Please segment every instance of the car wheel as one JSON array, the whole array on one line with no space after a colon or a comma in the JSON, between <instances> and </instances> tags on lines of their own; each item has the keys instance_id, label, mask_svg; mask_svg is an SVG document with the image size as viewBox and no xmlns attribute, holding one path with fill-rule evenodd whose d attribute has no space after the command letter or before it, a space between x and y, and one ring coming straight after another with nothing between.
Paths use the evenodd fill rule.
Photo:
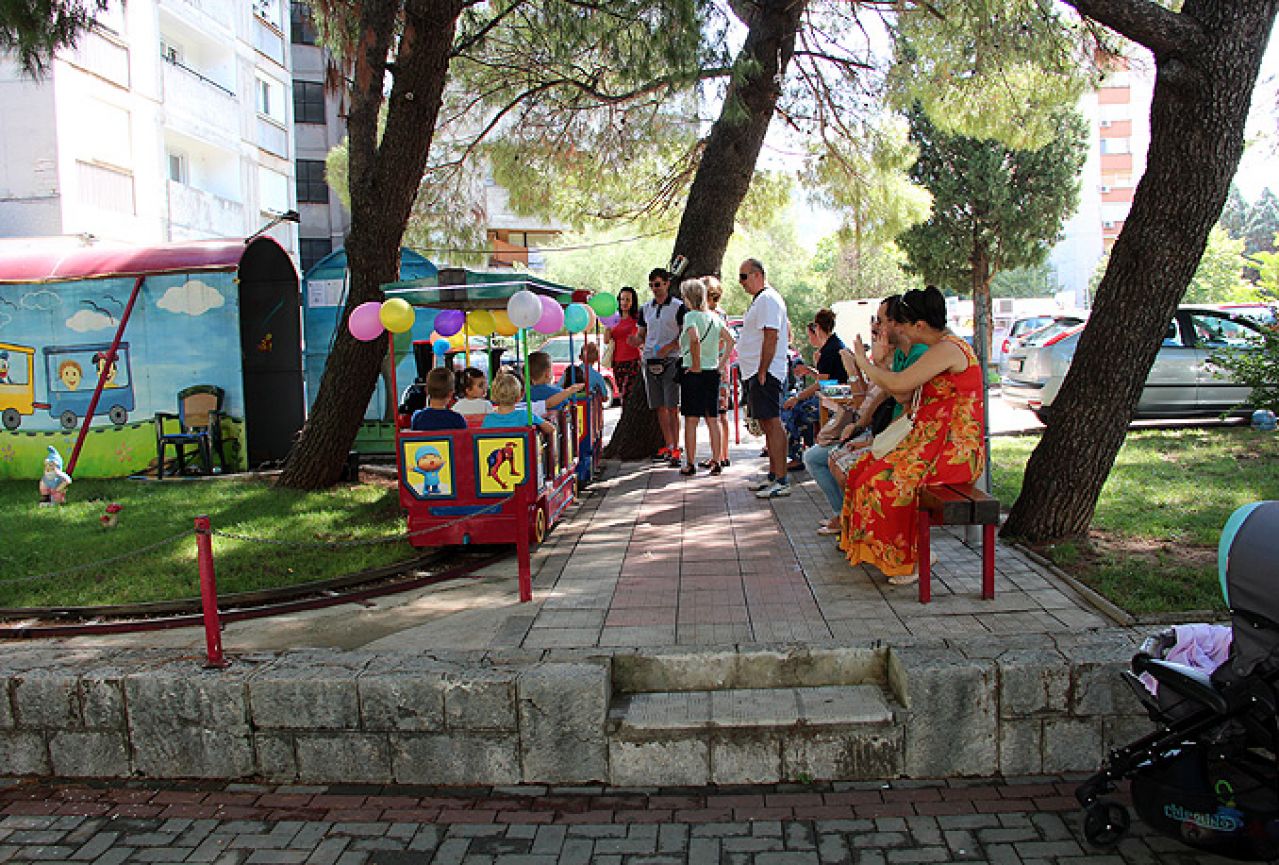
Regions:
<instances>
[{"instance_id":1,"label":"car wheel","mask_svg":"<svg viewBox=\"0 0 1279 865\"><path fill-rule=\"evenodd\" d=\"M16 409L8 408L2 412L2 419L4 428L8 430L16 430L20 426L21 420L21 415Z\"/></svg>"},{"instance_id":2,"label":"car wheel","mask_svg":"<svg viewBox=\"0 0 1279 865\"><path fill-rule=\"evenodd\" d=\"M64 410L59 416L60 427L64 430L72 430L76 428L78 421L76 414L70 410Z\"/></svg>"},{"instance_id":3,"label":"car wheel","mask_svg":"<svg viewBox=\"0 0 1279 865\"><path fill-rule=\"evenodd\" d=\"M1049 425L1050 419L1052 415L1052 410L1050 406L1044 406L1033 410L1033 411L1037 419L1046 426Z\"/></svg>"}]
</instances>

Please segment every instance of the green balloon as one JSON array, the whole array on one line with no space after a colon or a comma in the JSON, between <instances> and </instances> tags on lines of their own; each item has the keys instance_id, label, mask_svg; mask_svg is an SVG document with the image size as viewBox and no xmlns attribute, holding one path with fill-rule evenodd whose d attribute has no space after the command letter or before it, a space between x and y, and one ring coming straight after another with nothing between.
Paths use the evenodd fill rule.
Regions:
<instances>
[{"instance_id":1,"label":"green balloon","mask_svg":"<svg viewBox=\"0 0 1279 865\"><path fill-rule=\"evenodd\" d=\"M618 307L617 299L614 295L604 292L593 294L589 299L588 303L598 316L605 317L612 315L617 311Z\"/></svg>"}]
</instances>

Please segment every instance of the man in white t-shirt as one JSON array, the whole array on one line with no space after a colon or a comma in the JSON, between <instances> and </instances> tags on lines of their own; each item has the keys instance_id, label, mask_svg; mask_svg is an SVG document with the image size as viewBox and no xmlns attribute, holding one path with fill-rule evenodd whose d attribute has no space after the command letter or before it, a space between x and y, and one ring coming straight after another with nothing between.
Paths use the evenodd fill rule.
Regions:
<instances>
[{"instance_id":1,"label":"man in white t-shirt","mask_svg":"<svg viewBox=\"0 0 1279 865\"><path fill-rule=\"evenodd\" d=\"M787 438L781 419L784 382L787 376L787 348L790 336L786 305L780 294L768 284L764 266L758 259L748 258L739 266L739 281L752 299L745 316L737 346L739 371L746 389L748 412L756 419L764 433L769 465L768 476L751 484L758 498L765 499L789 495L791 491L787 475Z\"/></svg>"}]
</instances>

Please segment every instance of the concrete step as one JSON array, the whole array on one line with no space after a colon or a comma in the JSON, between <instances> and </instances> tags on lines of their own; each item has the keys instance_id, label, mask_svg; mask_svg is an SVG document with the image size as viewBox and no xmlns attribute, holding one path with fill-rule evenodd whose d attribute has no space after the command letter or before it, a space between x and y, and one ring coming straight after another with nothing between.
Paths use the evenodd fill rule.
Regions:
<instances>
[{"instance_id":1,"label":"concrete step","mask_svg":"<svg viewBox=\"0 0 1279 865\"><path fill-rule=\"evenodd\" d=\"M754 783L813 780L864 780L896 777L902 772L903 726L898 721L900 710L878 685L855 685L648 692L615 695L609 714L610 781L614 784L648 786Z\"/></svg>"},{"instance_id":2,"label":"concrete step","mask_svg":"<svg viewBox=\"0 0 1279 865\"><path fill-rule=\"evenodd\" d=\"M854 685L767 689L740 689L645 693L620 696L610 709L610 719L618 732L640 734L668 731L686 731L775 728L782 727L817 727L888 724L893 721L893 714L881 690L873 685Z\"/></svg>"},{"instance_id":3,"label":"concrete step","mask_svg":"<svg viewBox=\"0 0 1279 865\"><path fill-rule=\"evenodd\" d=\"M612 685L614 693L630 694L656 692L711 691L730 689L765 689L869 684L883 687L887 682L887 647L882 645L864 647L795 645L774 649L746 649L677 648L615 655L613 660Z\"/></svg>"}]
</instances>

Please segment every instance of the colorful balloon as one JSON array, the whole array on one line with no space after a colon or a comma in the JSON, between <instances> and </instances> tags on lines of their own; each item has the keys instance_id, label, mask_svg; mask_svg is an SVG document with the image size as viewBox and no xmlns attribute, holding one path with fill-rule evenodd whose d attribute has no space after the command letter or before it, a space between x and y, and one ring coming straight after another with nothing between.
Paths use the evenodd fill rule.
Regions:
<instances>
[{"instance_id":1,"label":"colorful balloon","mask_svg":"<svg viewBox=\"0 0 1279 865\"><path fill-rule=\"evenodd\" d=\"M493 315L487 310L480 309L471 311L467 316L467 328L472 335L486 336L493 333L495 329L495 323Z\"/></svg>"},{"instance_id":2,"label":"colorful balloon","mask_svg":"<svg viewBox=\"0 0 1279 865\"><path fill-rule=\"evenodd\" d=\"M462 330L465 323L465 314L459 310L446 309L440 312L435 319L434 328L441 336L450 337Z\"/></svg>"},{"instance_id":3,"label":"colorful balloon","mask_svg":"<svg viewBox=\"0 0 1279 865\"><path fill-rule=\"evenodd\" d=\"M400 298L393 298L382 303L379 314L380 322L385 329L393 333L402 333L410 330L414 323L416 316L414 308L407 302Z\"/></svg>"},{"instance_id":4,"label":"colorful balloon","mask_svg":"<svg viewBox=\"0 0 1279 865\"><path fill-rule=\"evenodd\" d=\"M543 308L538 296L527 289L515 293L508 301L507 310L508 317L517 329L530 328L535 326L543 315Z\"/></svg>"},{"instance_id":5,"label":"colorful balloon","mask_svg":"<svg viewBox=\"0 0 1279 865\"><path fill-rule=\"evenodd\" d=\"M461 351L465 349L467 345L467 339L464 333L459 332L448 337L448 340L451 350L457 351Z\"/></svg>"},{"instance_id":6,"label":"colorful balloon","mask_svg":"<svg viewBox=\"0 0 1279 865\"><path fill-rule=\"evenodd\" d=\"M564 310L557 301L547 296L543 295L538 297L542 308L540 319L535 323L534 328L537 332L546 335L554 334L564 326Z\"/></svg>"},{"instance_id":7,"label":"colorful balloon","mask_svg":"<svg viewBox=\"0 0 1279 865\"><path fill-rule=\"evenodd\" d=\"M352 336L358 340L366 342L376 340L383 332L384 328L380 320L381 302L366 302L356 307L351 313L348 319L348 328Z\"/></svg>"},{"instance_id":8,"label":"colorful balloon","mask_svg":"<svg viewBox=\"0 0 1279 865\"><path fill-rule=\"evenodd\" d=\"M440 337L433 340L432 345L435 354L441 356L446 355L450 348L450 343L448 339Z\"/></svg>"},{"instance_id":9,"label":"colorful balloon","mask_svg":"<svg viewBox=\"0 0 1279 865\"><path fill-rule=\"evenodd\" d=\"M495 310L491 313L494 323L494 329L497 334L508 337L513 336L517 333L519 329L511 320L508 314L505 310Z\"/></svg>"},{"instance_id":10,"label":"colorful balloon","mask_svg":"<svg viewBox=\"0 0 1279 865\"><path fill-rule=\"evenodd\" d=\"M600 317L600 322L604 327L611 328L618 324L621 319L620 313L615 313Z\"/></svg>"},{"instance_id":11,"label":"colorful balloon","mask_svg":"<svg viewBox=\"0 0 1279 865\"><path fill-rule=\"evenodd\" d=\"M563 316L563 326L571 334L581 333L589 327L591 316L589 307L581 303L572 303L565 310Z\"/></svg>"},{"instance_id":12,"label":"colorful balloon","mask_svg":"<svg viewBox=\"0 0 1279 865\"><path fill-rule=\"evenodd\" d=\"M610 316L617 312L618 308L618 303L615 296L605 292L594 294L588 302L591 307L599 316L604 317Z\"/></svg>"}]
</instances>

